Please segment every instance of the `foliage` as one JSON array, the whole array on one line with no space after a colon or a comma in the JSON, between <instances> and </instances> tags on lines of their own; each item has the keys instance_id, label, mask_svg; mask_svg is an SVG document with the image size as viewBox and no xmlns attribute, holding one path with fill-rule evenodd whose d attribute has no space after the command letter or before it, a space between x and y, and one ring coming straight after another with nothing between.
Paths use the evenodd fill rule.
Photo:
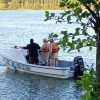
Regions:
<instances>
[{"instance_id":1,"label":"foliage","mask_svg":"<svg viewBox=\"0 0 100 100\"><path fill-rule=\"evenodd\" d=\"M96 21L100 21L97 17L99 16L99 11L100 7L99 9L100 2L97 0L76 0L78 1L74 3L67 0L62 0L62 2L60 2L60 7L62 7L66 6L69 10L66 11L66 10L62 13L60 13L60 16L56 16L55 13L49 13L47 10L45 13L46 17L45 21L53 19L56 20L56 23L60 22L58 23L66 22L68 24L80 24L81 27L78 27L76 28L74 33L69 33L66 31L61 31L61 33L63 36L57 44L62 46L65 47L65 46L70 48L69 49L68 51L70 51L74 49L78 49L76 50L80 51L80 48L84 47L89 46L89 50L91 51L93 46L94 47L97 47L97 33L100 26ZM95 33L93 36L91 33L87 33L87 29L89 28L92 28L95 32ZM83 11L80 5L86 6L87 10ZM84 39L76 38L74 38L78 36L85 36L85 38ZM90 10L92 4L93 5L95 9L94 11ZM88 20L86 21L88 22L84 23L84 19ZM73 21L72 19L74 16L75 20ZM71 42L68 41L71 40Z\"/></svg>"},{"instance_id":2,"label":"foliage","mask_svg":"<svg viewBox=\"0 0 100 100\"><path fill-rule=\"evenodd\" d=\"M82 79L81 80L77 80L77 82L80 86L80 89L85 89L86 91L84 95L81 95L81 98L84 100L100 100L100 88L97 87L100 87L99 77L98 79L96 76L96 74L92 66L93 66L92 64L91 69L82 68L82 71L88 71L89 73L82 75L84 76L80 76L78 77Z\"/></svg>"}]
</instances>

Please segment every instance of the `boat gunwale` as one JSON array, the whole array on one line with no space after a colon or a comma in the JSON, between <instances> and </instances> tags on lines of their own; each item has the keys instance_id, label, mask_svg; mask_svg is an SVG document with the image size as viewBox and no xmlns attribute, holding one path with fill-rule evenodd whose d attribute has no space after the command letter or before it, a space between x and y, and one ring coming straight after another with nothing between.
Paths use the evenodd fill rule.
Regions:
<instances>
[{"instance_id":1,"label":"boat gunwale","mask_svg":"<svg viewBox=\"0 0 100 100\"><path fill-rule=\"evenodd\" d=\"M52 74L48 73L50 74L46 73L43 73L34 71L30 71L21 69L17 71L24 73L22 72L24 72L32 74L35 73L33 74L40 75L50 77L62 79L65 79L72 78L65 75ZM13 68L9 67L7 67L11 69ZM10 66L11 66L11 65L10 64ZM70 73L70 72L69 71L69 73Z\"/></svg>"},{"instance_id":2,"label":"boat gunwale","mask_svg":"<svg viewBox=\"0 0 100 100\"><path fill-rule=\"evenodd\" d=\"M27 65L27 66L40 68L48 69L61 70L71 70L68 68L72 67L74 66L65 67L67 68L63 67L65 68L61 67L58 67L46 66L41 65L43 66L39 65L37 65L29 64L17 61L7 58L9 57L5 57L5 55L0 52L0 55L4 58L8 60L10 60L16 63L18 63L23 65ZM11 56L10 56L3 51L3 52L11 58ZM2 50L3 50L3 49L2 48ZM6 50L7 50L7 49L6 48Z\"/></svg>"}]
</instances>

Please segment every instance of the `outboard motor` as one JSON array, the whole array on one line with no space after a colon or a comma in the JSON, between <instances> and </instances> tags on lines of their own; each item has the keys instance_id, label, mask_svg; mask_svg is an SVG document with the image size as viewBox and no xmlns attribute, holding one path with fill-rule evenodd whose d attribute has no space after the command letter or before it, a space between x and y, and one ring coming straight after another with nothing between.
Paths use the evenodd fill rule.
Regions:
<instances>
[{"instance_id":1,"label":"outboard motor","mask_svg":"<svg viewBox=\"0 0 100 100\"><path fill-rule=\"evenodd\" d=\"M74 58L74 64L75 70L74 68L75 73L74 71L74 77L82 76L83 75L83 71L82 71L79 69L84 68L84 64L83 60L81 56L78 56Z\"/></svg>"}]
</instances>

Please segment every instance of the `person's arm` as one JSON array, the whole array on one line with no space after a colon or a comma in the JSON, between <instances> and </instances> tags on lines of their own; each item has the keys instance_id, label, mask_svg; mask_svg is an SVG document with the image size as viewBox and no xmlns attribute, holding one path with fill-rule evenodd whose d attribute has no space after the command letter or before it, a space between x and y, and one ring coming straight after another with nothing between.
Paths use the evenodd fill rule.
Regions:
<instances>
[{"instance_id":1,"label":"person's arm","mask_svg":"<svg viewBox=\"0 0 100 100\"><path fill-rule=\"evenodd\" d=\"M58 45L58 50L59 52L60 48Z\"/></svg>"},{"instance_id":2,"label":"person's arm","mask_svg":"<svg viewBox=\"0 0 100 100\"><path fill-rule=\"evenodd\" d=\"M22 47L22 49L29 49L29 45L25 46L27 47Z\"/></svg>"},{"instance_id":3,"label":"person's arm","mask_svg":"<svg viewBox=\"0 0 100 100\"><path fill-rule=\"evenodd\" d=\"M40 47L37 43L37 49L40 49Z\"/></svg>"},{"instance_id":4,"label":"person's arm","mask_svg":"<svg viewBox=\"0 0 100 100\"><path fill-rule=\"evenodd\" d=\"M46 45L44 43L40 49L41 50L46 49Z\"/></svg>"}]
</instances>

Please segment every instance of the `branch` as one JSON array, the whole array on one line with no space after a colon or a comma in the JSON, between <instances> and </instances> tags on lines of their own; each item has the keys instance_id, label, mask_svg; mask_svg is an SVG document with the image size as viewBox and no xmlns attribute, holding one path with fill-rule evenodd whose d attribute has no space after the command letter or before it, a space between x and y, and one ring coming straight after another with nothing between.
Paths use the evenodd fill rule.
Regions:
<instances>
[{"instance_id":1,"label":"branch","mask_svg":"<svg viewBox=\"0 0 100 100\"><path fill-rule=\"evenodd\" d=\"M90 46L93 46L88 44L83 46L80 48ZM98 46L94 46L92 47L96 47Z\"/></svg>"},{"instance_id":2,"label":"branch","mask_svg":"<svg viewBox=\"0 0 100 100\"><path fill-rule=\"evenodd\" d=\"M78 24L82 24L88 27L90 27L94 29L93 27L86 24L82 22L74 22L62 21L58 20L60 21L55 22L57 23L58 22L62 23L60 22L67 22L71 24L72 23Z\"/></svg>"},{"instance_id":3,"label":"branch","mask_svg":"<svg viewBox=\"0 0 100 100\"><path fill-rule=\"evenodd\" d=\"M85 45L79 48L80 50L81 48L90 46L92 45ZM66 47L66 48L70 48L70 50L78 50L75 48L73 49L67 46ZM94 47L98 47L96 46L91 46Z\"/></svg>"},{"instance_id":4,"label":"branch","mask_svg":"<svg viewBox=\"0 0 100 100\"><path fill-rule=\"evenodd\" d=\"M96 12L99 18L99 9L98 5L94 6L98 9L97 10Z\"/></svg>"},{"instance_id":5,"label":"branch","mask_svg":"<svg viewBox=\"0 0 100 100\"><path fill-rule=\"evenodd\" d=\"M95 30L95 29L92 24L94 24L95 27L96 23L93 19L92 17L90 18L89 19L91 27Z\"/></svg>"},{"instance_id":6,"label":"branch","mask_svg":"<svg viewBox=\"0 0 100 100\"><path fill-rule=\"evenodd\" d=\"M96 14L88 7L90 6L86 6L87 10L91 13L94 19L96 20L97 18Z\"/></svg>"}]
</instances>

